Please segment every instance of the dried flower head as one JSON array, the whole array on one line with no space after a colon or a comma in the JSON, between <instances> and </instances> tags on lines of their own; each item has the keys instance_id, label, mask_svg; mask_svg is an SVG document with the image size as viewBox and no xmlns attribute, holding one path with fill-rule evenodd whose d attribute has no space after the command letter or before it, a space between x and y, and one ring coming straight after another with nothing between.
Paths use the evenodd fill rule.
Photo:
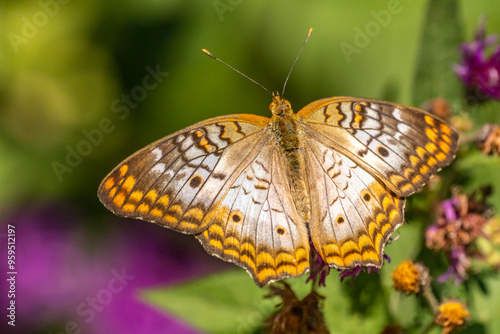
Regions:
<instances>
[{"instance_id":1,"label":"dried flower head","mask_svg":"<svg viewBox=\"0 0 500 334\"><path fill-rule=\"evenodd\" d=\"M426 102L421 108L443 119L447 119L450 115L451 109L450 105L446 99L438 97L438 98L433 99Z\"/></svg>"},{"instance_id":2,"label":"dried flower head","mask_svg":"<svg viewBox=\"0 0 500 334\"><path fill-rule=\"evenodd\" d=\"M482 191L482 199L476 200L476 193L473 193L470 197L458 192L449 200L443 201L439 207L439 212L437 222L429 227L426 232L426 246L431 249L436 250L444 250L450 262L450 266L447 272L438 279L438 282L442 282L453 276L456 278L455 283L458 284L467 277L467 271L471 265L471 258L479 255L472 246L472 243L479 237L484 235L483 227L487 221L487 217L489 213L489 207L485 204L485 199L489 194L489 190L485 187Z\"/></svg>"},{"instance_id":3,"label":"dried flower head","mask_svg":"<svg viewBox=\"0 0 500 334\"><path fill-rule=\"evenodd\" d=\"M271 291L266 297L268 298L276 296L280 297L282 301L278 306L279 309L265 321L264 328L268 333L277 334L300 334L304 333L325 334L329 333L320 311L321 303L324 298L314 291L313 291L303 299L299 300L289 285L283 281L280 286L277 284L270 286Z\"/></svg>"},{"instance_id":4,"label":"dried flower head","mask_svg":"<svg viewBox=\"0 0 500 334\"><path fill-rule=\"evenodd\" d=\"M386 325L380 333L381 334L399 334L406 333L400 325L390 324L388 325Z\"/></svg>"},{"instance_id":5,"label":"dried flower head","mask_svg":"<svg viewBox=\"0 0 500 334\"><path fill-rule=\"evenodd\" d=\"M483 154L488 155L500 155L500 125L496 124L484 124L481 128L477 133L475 139L476 144Z\"/></svg>"},{"instance_id":6,"label":"dried flower head","mask_svg":"<svg viewBox=\"0 0 500 334\"><path fill-rule=\"evenodd\" d=\"M439 325L443 327L443 334L447 334L463 326L470 314L465 305L457 301L447 301L439 305L439 312L435 318L435 322Z\"/></svg>"},{"instance_id":7,"label":"dried flower head","mask_svg":"<svg viewBox=\"0 0 500 334\"><path fill-rule=\"evenodd\" d=\"M393 280L395 290L403 292L407 294L416 293L420 292L421 280L421 274L418 266L411 261L405 261L398 265L392 273L391 276Z\"/></svg>"}]
</instances>

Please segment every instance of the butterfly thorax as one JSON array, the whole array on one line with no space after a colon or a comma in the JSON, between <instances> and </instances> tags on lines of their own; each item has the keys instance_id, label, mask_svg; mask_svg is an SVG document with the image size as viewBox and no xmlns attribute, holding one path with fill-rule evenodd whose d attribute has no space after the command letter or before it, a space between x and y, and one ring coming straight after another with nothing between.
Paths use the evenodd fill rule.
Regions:
<instances>
[{"instance_id":1,"label":"butterfly thorax","mask_svg":"<svg viewBox=\"0 0 500 334\"><path fill-rule=\"evenodd\" d=\"M309 223L311 208L305 170L305 163L302 151L303 144L302 141L303 135L300 126L300 121L294 113L289 102L278 95L280 94L274 94L272 102L269 107L273 115L271 119L273 128L274 143L279 149L288 166L289 184L291 190L294 203L304 222Z\"/></svg>"},{"instance_id":2,"label":"butterfly thorax","mask_svg":"<svg viewBox=\"0 0 500 334\"><path fill-rule=\"evenodd\" d=\"M298 120L291 107L290 102L282 98L277 93L273 96L273 100L269 107L273 115L272 117L273 131L275 135L275 139L280 149L286 152L294 151L300 149L300 135L298 129Z\"/></svg>"}]
</instances>

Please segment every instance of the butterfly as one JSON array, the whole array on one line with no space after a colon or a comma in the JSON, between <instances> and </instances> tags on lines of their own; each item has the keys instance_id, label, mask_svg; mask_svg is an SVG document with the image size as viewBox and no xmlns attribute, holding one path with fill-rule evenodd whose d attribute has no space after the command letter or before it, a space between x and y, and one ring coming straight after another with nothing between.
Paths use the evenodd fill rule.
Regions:
<instances>
[{"instance_id":1,"label":"butterfly","mask_svg":"<svg viewBox=\"0 0 500 334\"><path fill-rule=\"evenodd\" d=\"M384 247L392 233L402 224L405 198L421 189L430 177L453 160L458 148L458 133L439 118L423 110L385 101L348 97L333 97L312 102L295 114L289 101L282 97L291 69L281 93L274 93L270 104L271 118L247 114L221 116L202 121L156 141L128 157L106 176L99 186L98 196L104 206L119 216L142 219L179 232L195 235L208 253L245 268L259 287L283 278L300 276L309 270L312 247L330 267L349 269L359 266L382 267ZM207 55L226 65L269 92L265 87L204 50ZM299 55L312 32L310 28Z\"/></svg>"},{"instance_id":2,"label":"butterfly","mask_svg":"<svg viewBox=\"0 0 500 334\"><path fill-rule=\"evenodd\" d=\"M119 216L143 219L179 232L195 235L208 253L245 268L259 287L287 277L301 276L309 269L310 247L314 247L328 265L340 269L367 266L382 267L384 247L392 233L402 224L406 197L420 190L430 177L453 160L458 146L458 133L442 120L426 111L400 104L364 98L334 97L314 101L295 113L286 99L275 92L270 105L271 118L246 114L221 116L202 121L156 141L128 157L104 178L98 190L98 196L104 206Z\"/></svg>"}]
</instances>

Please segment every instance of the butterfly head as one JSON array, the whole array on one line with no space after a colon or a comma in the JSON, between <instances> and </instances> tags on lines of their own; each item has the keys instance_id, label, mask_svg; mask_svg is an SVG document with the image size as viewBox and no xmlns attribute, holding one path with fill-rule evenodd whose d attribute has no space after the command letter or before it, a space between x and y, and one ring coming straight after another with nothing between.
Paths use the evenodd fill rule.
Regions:
<instances>
[{"instance_id":1,"label":"butterfly head","mask_svg":"<svg viewBox=\"0 0 500 334\"><path fill-rule=\"evenodd\" d=\"M283 98L277 92L273 94L273 98L269 108L273 115L279 116L283 116L293 114L293 110L291 109L291 105L289 101Z\"/></svg>"}]
</instances>

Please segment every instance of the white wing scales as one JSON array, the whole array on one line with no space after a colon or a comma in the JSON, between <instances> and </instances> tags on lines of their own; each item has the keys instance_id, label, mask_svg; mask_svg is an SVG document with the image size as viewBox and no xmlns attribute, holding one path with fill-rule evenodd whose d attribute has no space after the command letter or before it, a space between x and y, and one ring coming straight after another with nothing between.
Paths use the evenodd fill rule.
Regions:
<instances>
[{"instance_id":1,"label":"white wing scales","mask_svg":"<svg viewBox=\"0 0 500 334\"><path fill-rule=\"evenodd\" d=\"M325 261L331 265L342 269L351 268L357 265L371 265L379 267L382 265L383 248L388 238L396 228L402 224L404 200L395 195L380 181L375 178L347 157L341 154L319 142L309 142L305 148L307 167L310 172L311 194L313 206L310 224L311 237L316 248Z\"/></svg>"},{"instance_id":2,"label":"white wing scales","mask_svg":"<svg viewBox=\"0 0 500 334\"><path fill-rule=\"evenodd\" d=\"M296 210L292 200L283 162L276 147L272 144L264 147L258 155L249 164L239 171L239 175L223 195L220 202L213 206L214 210L209 216L213 217L207 230L198 236L207 252L235 263L247 269L259 286L286 277L293 277L303 274L309 267L309 251L307 230Z\"/></svg>"}]
</instances>

